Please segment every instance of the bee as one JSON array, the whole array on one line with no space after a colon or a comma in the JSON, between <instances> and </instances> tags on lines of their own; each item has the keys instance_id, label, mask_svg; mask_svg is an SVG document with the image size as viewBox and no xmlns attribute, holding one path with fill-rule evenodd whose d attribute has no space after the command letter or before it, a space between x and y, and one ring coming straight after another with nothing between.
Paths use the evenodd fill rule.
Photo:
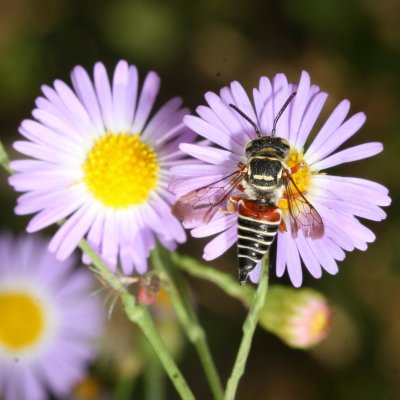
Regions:
<instances>
[{"instance_id":1,"label":"bee","mask_svg":"<svg viewBox=\"0 0 400 400\"><path fill-rule=\"evenodd\" d=\"M320 215L297 186L292 176L303 167L303 162L290 168L285 162L290 152L290 143L284 138L275 136L277 122L296 94L294 91L288 98L276 116L273 122L273 129L269 135L262 133L254 121L233 104L228 105L252 125L258 138L248 142L245 148L247 162L238 164L237 170L225 177L211 184L192 191L180 197L173 207L173 214L185 222L192 224L195 222L208 223L218 211L238 213L238 235L237 245L239 280L240 285L245 284L250 273L267 252L274 241L278 231L286 232L287 228L282 217L282 211L278 206L279 200L283 198L287 200L292 237L296 239L299 229L303 232L304 236L314 239L320 238L324 232L324 226Z\"/></svg>"}]
</instances>

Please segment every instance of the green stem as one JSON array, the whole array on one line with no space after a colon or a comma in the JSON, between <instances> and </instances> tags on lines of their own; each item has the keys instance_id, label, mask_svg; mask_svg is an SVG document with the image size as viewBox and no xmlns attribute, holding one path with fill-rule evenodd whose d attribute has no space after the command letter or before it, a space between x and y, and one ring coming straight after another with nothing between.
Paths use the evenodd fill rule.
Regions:
<instances>
[{"instance_id":1,"label":"green stem","mask_svg":"<svg viewBox=\"0 0 400 400\"><path fill-rule=\"evenodd\" d=\"M268 288L268 282L267 259L263 263L260 279L256 293L252 301L249 312L243 326L243 336L232 371L230 378L228 380L225 395L225 400L235 400L237 388L240 379L243 375L251 346L252 340L259 318L260 314L265 303L265 300Z\"/></svg>"},{"instance_id":2,"label":"green stem","mask_svg":"<svg viewBox=\"0 0 400 400\"><path fill-rule=\"evenodd\" d=\"M109 270L100 257L89 244L85 239L81 239L78 245L81 250L89 257L95 267L96 272L101 278L104 281L113 289L120 294L126 294L128 293L125 286L121 282L119 278L113 273Z\"/></svg>"},{"instance_id":3,"label":"green stem","mask_svg":"<svg viewBox=\"0 0 400 400\"><path fill-rule=\"evenodd\" d=\"M119 378L117 382L112 396L113 400L131 400L134 389L135 383L135 378L127 376L123 376Z\"/></svg>"},{"instance_id":4,"label":"green stem","mask_svg":"<svg viewBox=\"0 0 400 400\"><path fill-rule=\"evenodd\" d=\"M122 294L121 298L126 314L130 320L138 325L142 330L156 354L157 354L163 366L182 399L189 400L195 399L184 378L166 349L154 325L153 321L147 308L142 305L137 305L133 296L126 294Z\"/></svg>"},{"instance_id":5,"label":"green stem","mask_svg":"<svg viewBox=\"0 0 400 400\"><path fill-rule=\"evenodd\" d=\"M193 276L199 278L210 281L219 287L229 295L237 299L243 303L246 308L249 307L255 292L253 288L249 285L244 287L239 285L237 280L236 280L227 274L219 271L215 268L212 268L190 257L172 253L171 258L176 266L184 270Z\"/></svg>"},{"instance_id":6,"label":"green stem","mask_svg":"<svg viewBox=\"0 0 400 400\"><path fill-rule=\"evenodd\" d=\"M205 333L197 318L184 285L177 274L175 266L168 265L163 256L165 253L162 249L158 248L152 254L152 262L154 267L158 270L168 274L172 282L165 287L169 293L172 304L176 312L178 318L186 333L189 340L195 347L198 354L213 395L216 400L223 400L223 388L208 345ZM171 260L174 253L169 255Z\"/></svg>"},{"instance_id":7,"label":"green stem","mask_svg":"<svg viewBox=\"0 0 400 400\"><path fill-rule=\"evenodd\" d=\"M97 269L102 278L106 281L120 294L122 302L124 306L125 312L129 319L140 327L157 355L179 394L181 395L182 399L195 399L180 371L166 349L164 344L158 334L148 310L144 305L136 304L136 300L126 289L119 280L107 267L98 255L83 238L79 244L80 248L87 254Z\"/></svg>"},{"instance_id":8,"label":"green stem","mask_svg":"<svg viewBox=\"0 0 400 400\"><path fill-rule=\"evenodd\" d=\"M10 174L12 174L14 171L11 170L9 166L9 162L10 162L8 155L5 149L3 144L0 141L0 163L6 171Z\"/></svg>"},{"instance_id":9,"label":"green stem","mask_svg":"<svg viewBox=\"0 0 400 400\"><path fill-rule=\"evenodd\" d=\"M148 354L146 367L144 371L144 399L149 400L163 400L165 397L165 376L164 371L158 359L155 355Z\"/></svg>"}]
</instances>

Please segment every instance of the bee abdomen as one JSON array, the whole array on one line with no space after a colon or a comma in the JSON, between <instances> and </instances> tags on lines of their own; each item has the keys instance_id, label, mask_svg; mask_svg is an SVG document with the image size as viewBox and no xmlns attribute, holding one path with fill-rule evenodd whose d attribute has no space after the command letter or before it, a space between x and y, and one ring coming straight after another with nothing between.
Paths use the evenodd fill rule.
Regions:
<instances>
[{"instance_id":1,"label":"bee abdomen","mask_svg":"<svg viewBox=\"0 0 400 400\"><path fill-rule=\"evenodd\" d=\"M276 236L280 221L280 214L278 220L275 214L271 221L265 218L250 217L239 213L238 220L238 240L237 245L239 269L239 283L242 284L246 282L249 274L268 251Z\"/></svg>"}]
</instances>

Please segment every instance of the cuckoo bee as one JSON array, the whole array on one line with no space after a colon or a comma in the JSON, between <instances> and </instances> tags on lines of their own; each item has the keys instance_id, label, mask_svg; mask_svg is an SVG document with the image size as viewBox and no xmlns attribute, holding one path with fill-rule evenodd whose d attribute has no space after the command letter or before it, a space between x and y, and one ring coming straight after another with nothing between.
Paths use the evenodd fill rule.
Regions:
<instances>
[{"instance_id":1,"label":"cuckoo bee","mask_svg":"<svg viewBox=\"0 0 400 400\"><path fill-rule=\"evenodd\" d=\"M179 198L173 209L173 213L182 220L188 222L198 221L204 223L208 223L217 211L232 212L238 212L238 236L237 245L239 276L239 283L244 284L247 280L249 274L268 251L274 240L279 229L283 232L288 231L282 216L282 210L278 206L279 200L283 198L287 200L291 232L294 239L301 228L306 237L317 238L321 237L324 232L323 222L319 214L306 198L296 184L292 176L305 166L301 163L290 168L285 163L290 151L290 144L285 138L275 137L276 127L278 121L284 111L296 94L294 91L289 97L276 116L273 123L273 128L270 135L263 134L254 122L232 103L228 105L252 125L258 138L248 142L245 148L247 163L239 163L236 171L229 175L209 185L190 192Z\"/></svg>"}]
</instances>

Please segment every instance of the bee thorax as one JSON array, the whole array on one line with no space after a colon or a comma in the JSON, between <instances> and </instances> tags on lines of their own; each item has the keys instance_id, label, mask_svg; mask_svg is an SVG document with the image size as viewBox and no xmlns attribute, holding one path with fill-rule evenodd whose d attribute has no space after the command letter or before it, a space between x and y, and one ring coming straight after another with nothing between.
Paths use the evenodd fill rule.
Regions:
<instances>
[{"instance_id":1,"label":"bee thorax","mask_svg":"<svg viewBox=\"0 0 400 400\"><path fill-rule=\"evenodd\" d=\"M271 188L258 188L244 180L242 183L242 187L246 198L262 204L272 204L277 205L280 199L282 198L284 189L283 185L279 185L275 187Z\"/></svg>"}]
</instances>

